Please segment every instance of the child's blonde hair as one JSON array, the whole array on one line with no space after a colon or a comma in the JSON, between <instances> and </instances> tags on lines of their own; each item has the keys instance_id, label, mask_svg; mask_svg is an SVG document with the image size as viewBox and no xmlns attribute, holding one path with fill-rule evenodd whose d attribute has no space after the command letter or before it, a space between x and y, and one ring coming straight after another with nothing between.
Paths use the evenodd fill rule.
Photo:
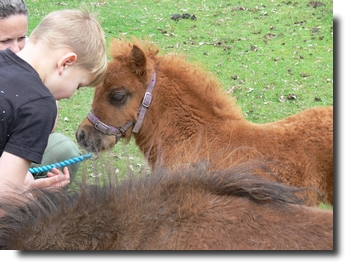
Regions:
<instances>
[{"instance_id":1,"label":"child's blonde hair","mask_svg":"<svg viewBox=\"0 0 345 262\"><path fill-rule=\"evenodd\" d=\"M88 85L95 86L102 81L107 67L106 44L104 32L94 15L85 10L74 10L66 9L62 10L54 11L47 15L32 32L30 36L30 42L37 43L37 41L42 41L52 49L66 48L70 48L76 53L77 57L76 65L89 71L96 76L94 81Z\"/></svg>"}]
</instances>

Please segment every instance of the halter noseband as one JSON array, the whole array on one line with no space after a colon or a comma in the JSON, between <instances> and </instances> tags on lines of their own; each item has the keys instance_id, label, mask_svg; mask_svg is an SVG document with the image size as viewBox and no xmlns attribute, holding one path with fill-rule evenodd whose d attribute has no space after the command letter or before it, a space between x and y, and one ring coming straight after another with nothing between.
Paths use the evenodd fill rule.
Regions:
<instances>
[{"instance_id":1,"label":"halter noseband","mask_svg":"<svg viewBox=\"0 0 345 262\"><path fill-rule=\"evenodd\" d=\"M135 121L131 121L126 124L122 127L118 128L106 125L106 124L102 122L93 114L92 110L90 110L87 116L87 117L97 130L106 135L115 135L116 137L116 142L122 137L126 130L132 126L134 122ZM151 81L142 100L141 104L138 110L138 119L134 126L132 132L136 134L139 130L142 124L147 110L151 103L152 99L152 93L156 80L156 73L154 70L153 75Z\"/></svg>"}]
</instances>

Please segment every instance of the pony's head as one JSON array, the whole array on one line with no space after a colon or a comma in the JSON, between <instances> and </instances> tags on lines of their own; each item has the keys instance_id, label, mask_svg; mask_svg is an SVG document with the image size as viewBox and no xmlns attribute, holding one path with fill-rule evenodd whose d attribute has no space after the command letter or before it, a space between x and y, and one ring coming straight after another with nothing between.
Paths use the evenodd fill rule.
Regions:
<instances>
[{"instance_id":1,"label":"pony's head","mask_svg":"<svg viewBox=\"0 0 345 262\"><path fill-rule=\"evenodd\" d=\"M88 115L80 124L76 132L76 138L80 146L86 150L96 152L112 148L120 138L130 139L132 131L137 133L142 123L145 112L150 104L151 100L151 93L155 83L155 75L153 59L158 52L152 45L145 45L136 41L133 43L113 39L111 46L111 55L113 60L108 63L108 68L104 80L96 87L93 100L92 107Z\"/></svg>"}]
</instances>

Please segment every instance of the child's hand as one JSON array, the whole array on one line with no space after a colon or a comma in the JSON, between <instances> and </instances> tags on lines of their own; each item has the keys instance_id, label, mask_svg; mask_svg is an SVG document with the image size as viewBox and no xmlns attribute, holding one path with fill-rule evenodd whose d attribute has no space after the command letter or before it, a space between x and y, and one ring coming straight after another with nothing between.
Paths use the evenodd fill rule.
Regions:
<instances>
[{"instance_id":1,"label":"child's hand","mask_svg":"<svg viewBox=\"0 0 345 262\"><path fill-rule=\"evenodd\" d=\"M70 176L69 171L67 167L64 167L64 173L55 168L53 168L50 173L49 171L47 174L48 177L46 178L37 179L33 181L32 180L28 186L30 188L45 188L58 189L64 187L70 183Z\"/></svg>"}]
</instances>

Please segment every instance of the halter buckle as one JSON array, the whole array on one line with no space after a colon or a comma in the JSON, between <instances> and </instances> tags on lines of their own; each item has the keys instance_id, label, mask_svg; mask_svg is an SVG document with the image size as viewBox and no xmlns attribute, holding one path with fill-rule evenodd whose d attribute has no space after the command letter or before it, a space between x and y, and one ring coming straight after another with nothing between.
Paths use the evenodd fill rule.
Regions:
<instances>
[{"instance_id":1,"label":"halter buckle","mask_svg":"<svg viewBox=\"0 0 345 262\"><path fill-rule=\"evenodd\" d=\"M107 134L109 134L110 128L109 126L100 121L97 121L94 125L95 129L96 129L101 132Z\"/></svg>"},{"instance_id":2,"label":"halter buckle","mask_svg":"<svg viewBox=\"0 0 345 262\"><path fill-rule=\"evenodd\" d=\"M142 107L143 106L147 108L150 106L152 99L152 94L150 92L146 92L143 99L142 103Z\"/></svg>"}]
</instances>

